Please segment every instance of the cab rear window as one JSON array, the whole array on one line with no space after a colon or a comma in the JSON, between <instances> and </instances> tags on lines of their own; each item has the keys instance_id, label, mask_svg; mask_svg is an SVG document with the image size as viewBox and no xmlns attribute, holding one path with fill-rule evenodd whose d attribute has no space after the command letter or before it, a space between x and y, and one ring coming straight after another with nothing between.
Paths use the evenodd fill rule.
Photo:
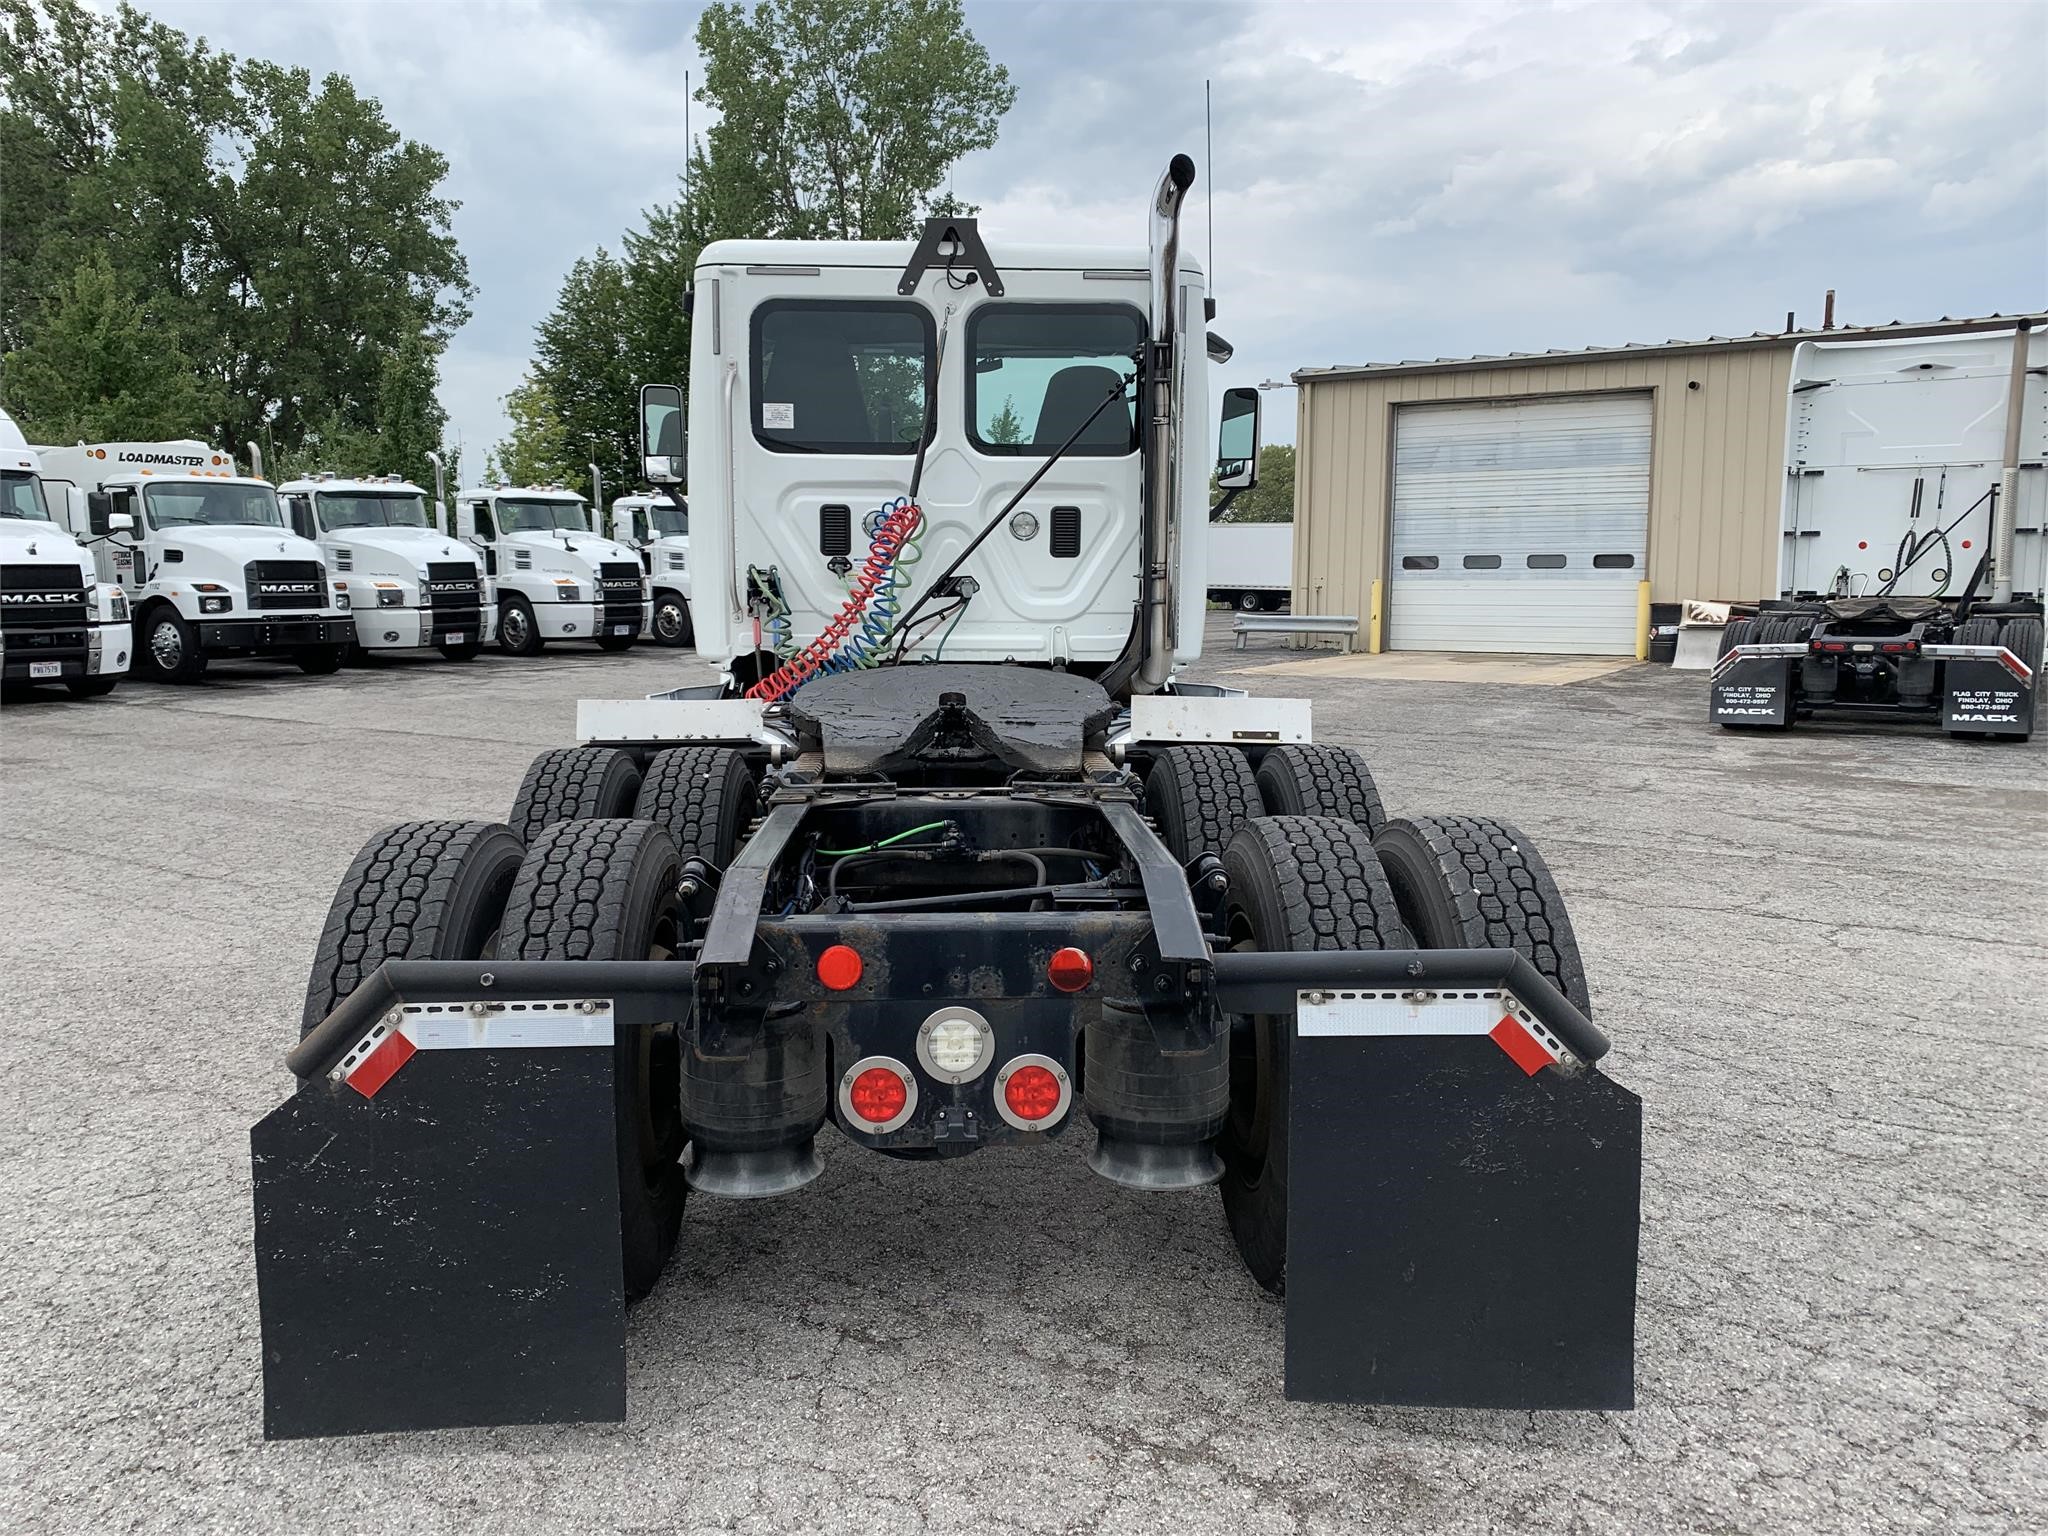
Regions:
<instances>
[{"instance_id":1,"label":"cab rear window","mask_svg":"<svg viewBox=\"0 0 2048 1536\"><path fill-rule=\"evenodd\" d=\"M756 440L771 450L790 453L909 454L933 427L926 405L935 350L935 330L931 314L921 305L875 301L775 300L758 306L751 321L752 425Z\"/></svg>"},{"instance_id":2,"label":"cab rear window","mask_svg":"<svg viewBox=\"0 0 2048 1536\"><path fill-rule=\"evenodd\" d=\"M1070 456L1122 456L1136 451L1135 406L1129 398L1103 403L1133 371L1145 328L1139 311L1127 306L1002 303L977 306L969 319L968 344L972 359L967 391L968 426L975 445L983 454L1040 456L1055 450L1080 431Z\"/></svg>"}]
</instances>

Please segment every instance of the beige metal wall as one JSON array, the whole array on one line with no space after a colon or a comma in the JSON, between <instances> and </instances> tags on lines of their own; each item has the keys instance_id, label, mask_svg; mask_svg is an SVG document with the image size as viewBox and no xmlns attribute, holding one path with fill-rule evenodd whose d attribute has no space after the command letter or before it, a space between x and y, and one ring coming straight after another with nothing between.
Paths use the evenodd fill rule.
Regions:
<instances>
[{"instance_id":1,"label":"beige metal wall","mask_svg":"<svg viewBox=\"0 0 2048 1536\"><path fill-rule=\"evenodd\" d=\"M1777 588L1789 381L1794 348L1787 346L1606 361L1580 361L1303 383L1298 392L1294 611L1368 616L1372 581L1385 575L1395 412L1402 404L1493 400L1614 391L1651 391L1653 433L1647 551L1653 602L1771 596Z\"/></svg>"}]
</instances>

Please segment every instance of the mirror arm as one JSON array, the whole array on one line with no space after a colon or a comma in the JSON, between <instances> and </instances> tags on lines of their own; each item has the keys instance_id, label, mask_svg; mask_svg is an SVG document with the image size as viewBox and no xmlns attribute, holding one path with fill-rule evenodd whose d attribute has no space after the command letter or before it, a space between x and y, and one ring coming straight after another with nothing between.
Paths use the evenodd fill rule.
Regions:
<instances>
[{"instance_id":1,"label":"mirror arm","mask_svg":"<svg viewBox=\"0 0 2048 1536\"><path fill-rule=\"evenodd\" d=\"M1213 523L1222 516L1242 493L1245 488L1240 486L1228 489L1219 501L1209 509L1208 520Z\"/></svg>"}]
</instances>

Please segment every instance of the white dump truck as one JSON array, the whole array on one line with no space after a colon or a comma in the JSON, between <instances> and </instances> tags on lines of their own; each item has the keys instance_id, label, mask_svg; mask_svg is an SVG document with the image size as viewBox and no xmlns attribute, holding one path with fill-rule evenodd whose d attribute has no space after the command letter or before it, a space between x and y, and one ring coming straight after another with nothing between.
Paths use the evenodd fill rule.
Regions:
<instances>
[{"instance_id":1,"label":"white dump truck","mask_svg":"<svg viewBox=\"0 0 2048 1536\"><path fill-rule=\"evenodd\" d=\"M47 481L61 481L84 496L85 520L101 579L121 586L134 612L138 674L167 682L192 681L217 657L247 655L289 658L306 673L331 673L340 667L355 636L344 594L333 590L316 544L293 533L285 523L274 487L262 478L240 475L230 455L195 440L162 442L113 442L40 449Z\"/></svg>"},{"instance_id":2,"label":"white dump truck","mask_svg":"<svg viewBox=\"0 0 2048 1536\"><path fill-rule=\"evenodd\" d=\"M396 475L351 479L326 474L288 482L279 488L293 531L318 543L336 591L349 597L356 645L366 652L434 649L453 661L474 658L495 632L495 613L481 556L468 544L439 530L425 489Z\"/></svg>"},{"instance_id":3,"label":"white dump truck","mask_svg":"<svg viewBox=\"0 0 2048 1536\"><path fill-rule=\"evenodd\" d=\"M609 531L613 538L638 550L650 584L650 632L657 642L674 648L691 644L695 636L690 607L689 528L687 502L658 494L643 492L617 498L611 505Z\"/></svg>"},{"instance_id":4,"label":"white dump truck","mask_svg":"<svg viewBox=\"0 0 2048 1536\"><path fill-rule=\"evenodd\" d=\"M30 449L14 421L0 411L0 677L9 685L60 683L75 697L94 697L110 692L129 665L133 639L127 598L118 587L97 581L92 555L66 529L70 509L62 487L45 489L39 455Z\"/></svg>"},{"instance_id":5,"label":"white dump truck","mask_svg":"<svg viewBox=\"0 0 2048 1536\"><path fill-rule=\"evenodd\" d=\"M508 655L533 656L550 640L593 640L603 650L622 650L633 646L647 618L647 581L637 552L592 530L589 506L582 496L559 485L522 487L492 484L464 489L457 494L455 514L458 537L480 552L496 592L498 644Z\"/></svg>"}]
</instances>

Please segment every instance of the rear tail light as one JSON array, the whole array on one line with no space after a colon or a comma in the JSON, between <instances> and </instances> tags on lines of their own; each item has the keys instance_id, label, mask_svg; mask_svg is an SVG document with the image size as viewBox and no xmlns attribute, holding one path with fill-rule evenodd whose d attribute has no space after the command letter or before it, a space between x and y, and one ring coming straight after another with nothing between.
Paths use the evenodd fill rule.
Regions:
<instances>
[{"instance_id":1,"label":"rear tail light","mask_svg":"<svg viewBox=\"0 0 2048 1536\"><path fill-rule=\"evenodd\" d=\"M842 991L850 989L860 981L864 968L862 959L858 952L848 945L836 944L825 949L819 956L816 967L816 973L821 984L829 990Z\"/></svg>"},{"instance_id":2,"label":"rear tail light","mask_svg":"<svg viewBox=\"0 0 2048 1536\"><path fill-rule=\"evenodd\" d=\"M1026 1054L1011 1059L998 1073L995 1081L997 1110L1008 1124L1020 1130L1043 1130L1059 1123L1071 1105L1072 1082L1064 1067L1052 1058L1036 1054Z\"/></svg>"},{"instance_id":3,"label":"rear tail light","mask_svg":"<svg viewBox=\"0 0 2048 1536\"><path fill-rule=\"evenodd\" d=\"M916 1109L918 1095L916 1083L906 1065L890 1057L873 1056L860 1059L847 1069L840 1080L839 1099L842 1115L853 1128L878 1133L894 1131L907 1122Z\"/></svg>"},{"instance_id":4,"label":"rear tail light","mask_svg":"<svg viewBox=\"0 0 2048 1536\"><path fill-rule=\"evenodd\" d=\"M1052 955L1048 964L1048 978L1053 986L1063 992L1076 992L1087 986L1092 978L1092 961L1084 951L1073 947L1066 947L1058 950Z\"/></svg>"}]
</instances>

